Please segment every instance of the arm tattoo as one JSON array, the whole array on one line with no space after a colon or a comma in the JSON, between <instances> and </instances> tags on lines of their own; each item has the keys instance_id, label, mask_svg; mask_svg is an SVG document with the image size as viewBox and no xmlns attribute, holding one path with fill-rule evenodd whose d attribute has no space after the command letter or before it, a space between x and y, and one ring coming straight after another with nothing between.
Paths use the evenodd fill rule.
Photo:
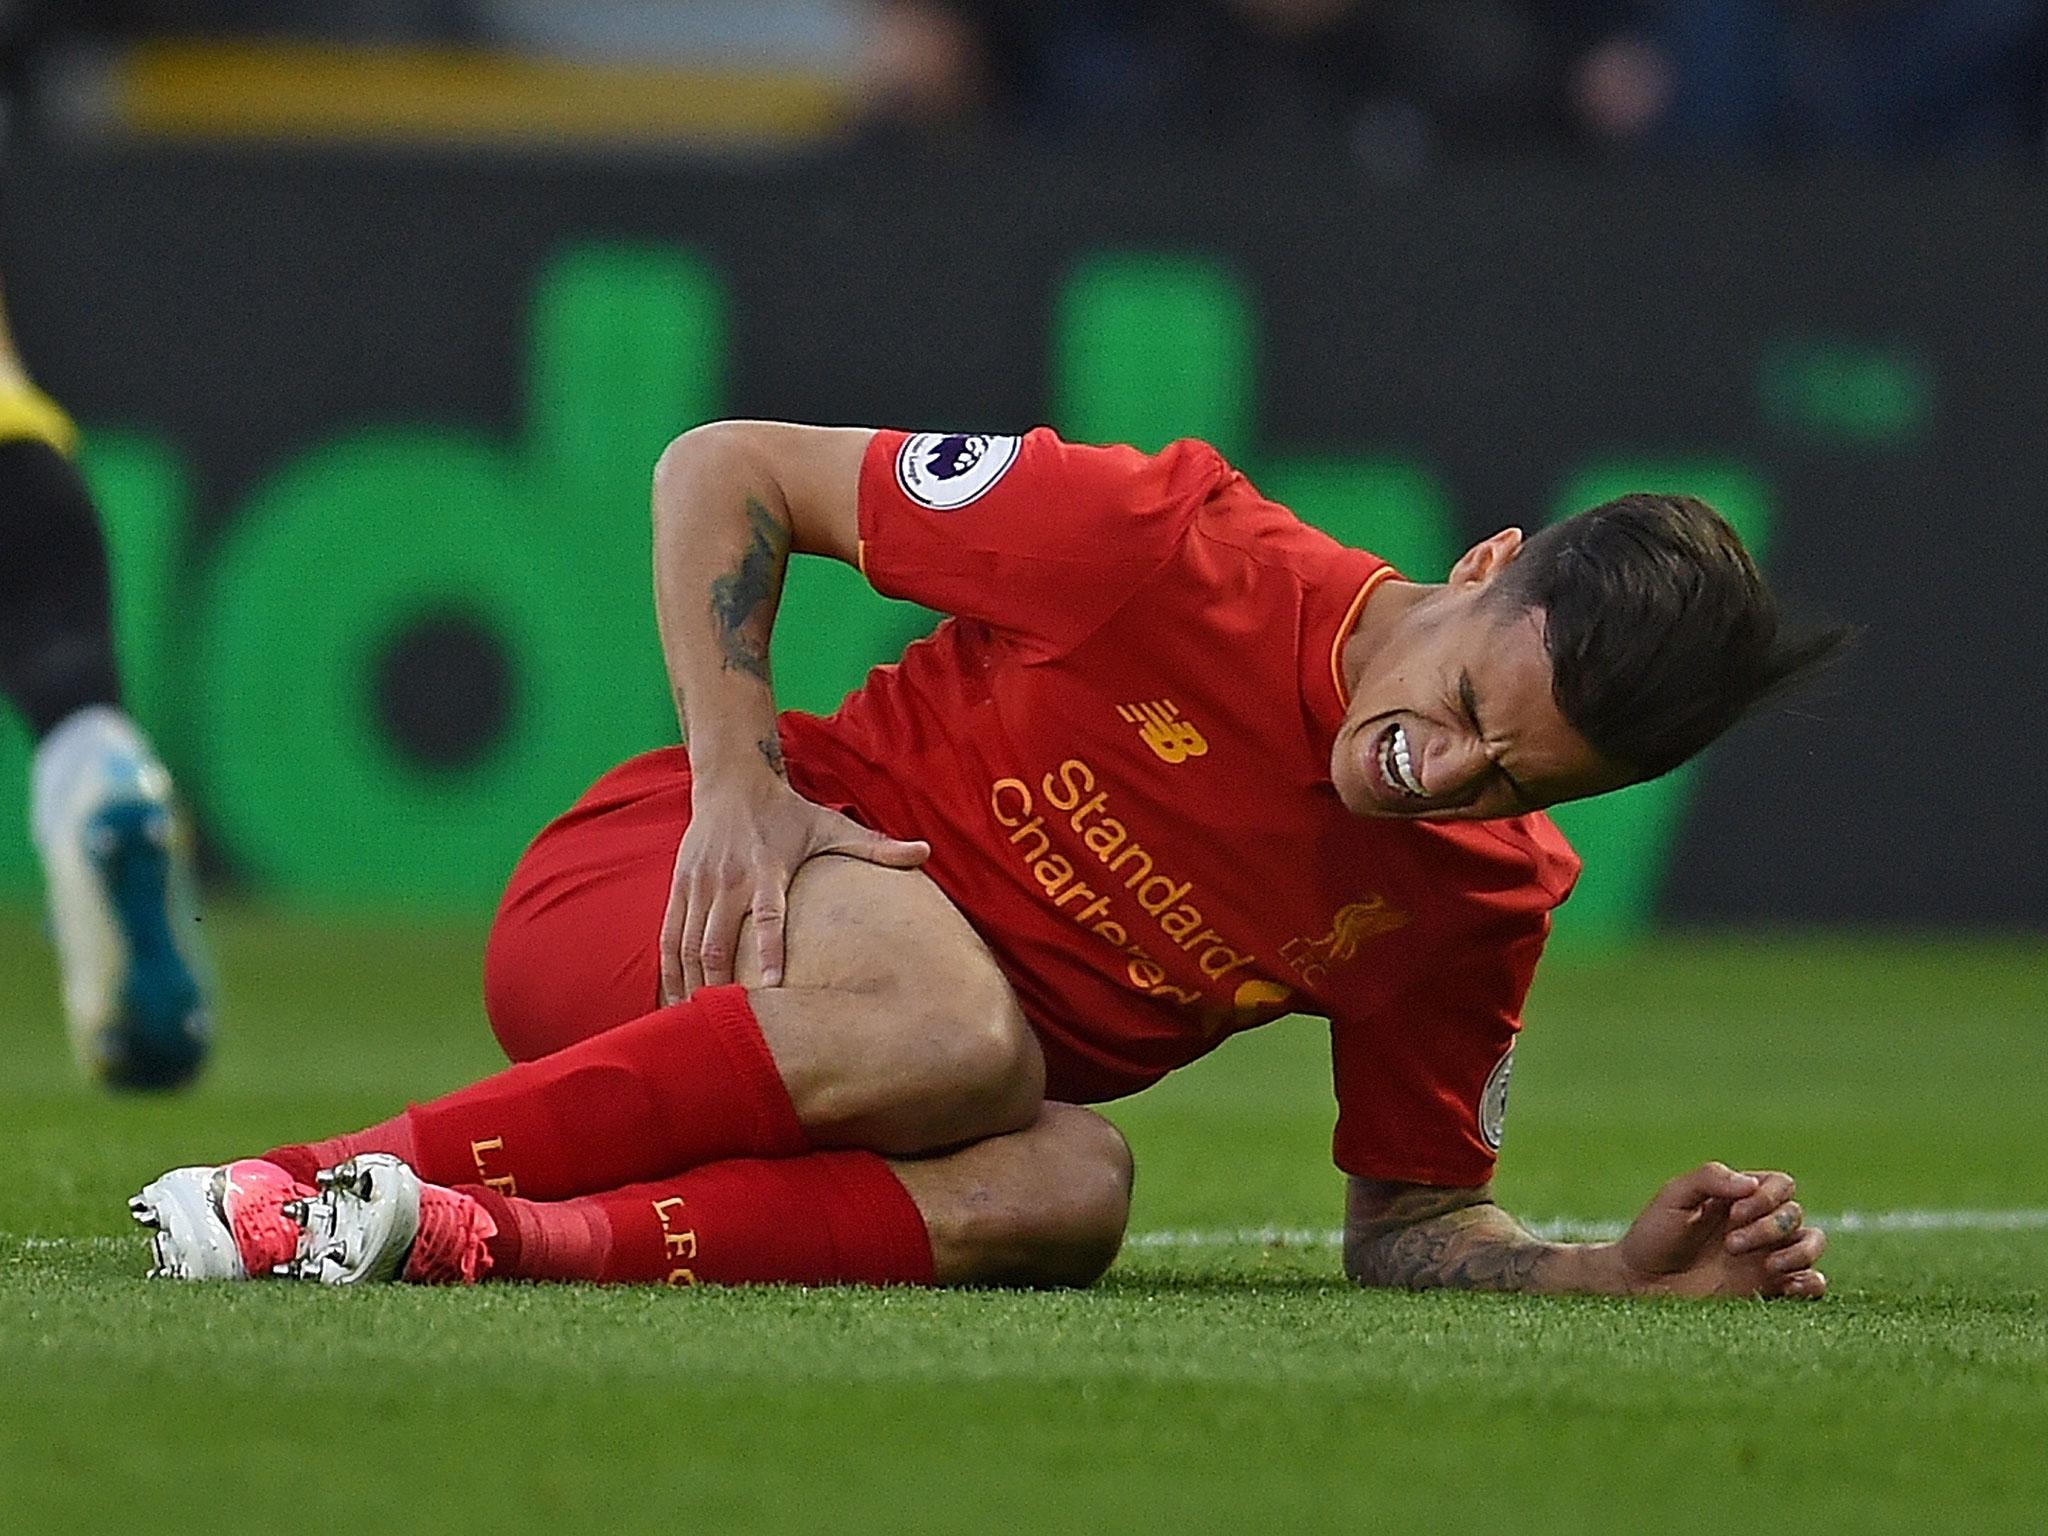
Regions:
<instances>
[{"instance_id":1,"label":"arm tattoo","mask_svg":"<svg viewBox=\"0 0 2048 1536\"><path fill-rule=\"evenodd\" d=\"M1354 1179L1354 1200L1346 1220L1345 1267L1347 1275L1360 1284L1385 1287L1520 1290L1543 1288L1560 1247L1538 1240L1491 1200L1491 1188L1439 1189L1422 1186L1372 1185Z\"/></svg>"},{"instance_id":2,"label":"arm tattoo","mask_svg":"<svg viewBox=\"0 0 2048 1536\"><path fill-rule=\"evenodd\" d=\"M777 736L771 735L756 742L758 749L771 769L778 777L786 779L787 775L782 751Z\"/></svg>"},{"instance_id":3,"label":"arm tattoo","mask_svg":"<svg viewBox=\"0 0 2048 1536\"><path fill-rule=\"evenodd\" d=\"M1556 1253L1555 1247L1534 1237L1497 1206L1479 1204L1362 1236L1348 1256L1347 1268L1355 1280L1370 1285L1422 1289L1438 1287L1498 1291L1531 1290Z\"/></svg>"},{"instance_id":4,"label":"arm tattoo","mask_svg":"<svg viewBox=\"0 0 2048 1536\"><path fill-rule=\"evenodd\" d=\"M769 643L774 604L778 597L790 548L790 531L751 495L744 504L750 531L749 542L731 572L711 583L710 606L725 669L743 671L765 683L769 681Z\"/></svg>"}]
</instances>

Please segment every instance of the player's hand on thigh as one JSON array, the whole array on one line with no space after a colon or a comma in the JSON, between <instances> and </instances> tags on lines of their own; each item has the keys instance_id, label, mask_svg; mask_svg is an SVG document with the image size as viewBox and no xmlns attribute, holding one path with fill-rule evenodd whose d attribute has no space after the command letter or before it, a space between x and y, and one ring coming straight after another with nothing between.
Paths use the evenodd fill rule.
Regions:
<instances>
[{"instance_id":1,"label":"player's hand on thigh","mask_svg":"<svg viewBox=\"0 0 2048 1536\"><path fill-rule=\"evenodd\" d=\"M662 1003L681 1001L702 986L729 984L736 974L741 926L751 920L764 986L780 985L784 964L784 929L789 887L799 867L821 854L838 853L893 868L915 868L930 855L928 843L885 838L838 813L802 798L779 777L766 777L733 789L717 789L700 780L694 790L692 819L677 851L671 891L660 935Z\"/></svg>"}]
</instances>

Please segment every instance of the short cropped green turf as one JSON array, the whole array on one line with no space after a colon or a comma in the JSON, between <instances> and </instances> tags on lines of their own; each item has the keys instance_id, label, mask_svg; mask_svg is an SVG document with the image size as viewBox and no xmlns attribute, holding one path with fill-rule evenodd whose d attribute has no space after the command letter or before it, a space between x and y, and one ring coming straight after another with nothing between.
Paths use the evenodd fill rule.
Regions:
<instances>
[{"instance_id":1,"label":"short cropped green turf","mask_svg":"<svg viewBox=\"0 0 2048 1536\"><path fill-rule=\"evenodd\" d=\"M1625 1219L1660 1179L1706 1157L1793 1169L1810 1211L1864 1213L1826 1258L1836 1295L1818 1306L1369 1294L1339 1280L1326 1049L1320 1025L1286 1020L1113 1111L1137 1150L1136 1241L1105 1283L1084 1294L602 1290L513 1286L466 1291L145 1284L146 1246L122 1202L155 1172L365 1121L495 1065L477 1005L478 926L210 918L227 987L219 1060L196 1092L166 1101L109 1100L76 1084L63 1051L48 960L29 914L0 918L0 1530L25 1533L137 1530L836 1532L1191 1531L2033 1531L2048 1527L2048 1157L2048 963L2028 945L1669 942L1623 957L1558 956L1546 969L1518 1058L1500 1191L1526 1217L1589 1223ZM2019 1214L2012 1229L1870 1230L1870 1213L1913 1211Z\"/></svg>"}]
</instances>

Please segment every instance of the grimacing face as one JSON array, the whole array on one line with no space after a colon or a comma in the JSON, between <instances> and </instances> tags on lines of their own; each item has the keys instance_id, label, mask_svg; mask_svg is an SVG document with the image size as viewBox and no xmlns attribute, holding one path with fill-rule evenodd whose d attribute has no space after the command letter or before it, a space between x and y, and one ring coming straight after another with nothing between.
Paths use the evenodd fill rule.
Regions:
<instances>
[{"instance_id":1,"label":"grimacing face","mask_svg":"<svg viewBox=\"0 0 2048 1536\"><path fill-rule=\"evenodd\" d=\"M1507 529L1465 552L1443 586L1387 582L1372 597L1341 658L1351 700L1333 747L1330 774L1345 808L1361 816L1475 820L1511 816L1622 787L1636 776L1600 755L1565 719L1552 697L1552 673L1539 609L1508 609L1486 600L1491 584L1515 557L1523 540L1519 530Z\"/></svg>"}]
</instances>

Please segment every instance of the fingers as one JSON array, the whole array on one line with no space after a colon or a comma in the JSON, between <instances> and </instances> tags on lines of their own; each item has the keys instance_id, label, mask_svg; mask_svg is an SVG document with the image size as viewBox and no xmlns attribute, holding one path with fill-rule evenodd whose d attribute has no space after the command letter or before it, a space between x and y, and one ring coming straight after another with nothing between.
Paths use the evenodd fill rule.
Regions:
<instances>
[{"instance_id":1,"label":"fingers","mask_svg":"<svg viewBox=\"0 0 2048 1536\"><path fill-rule=\"evenodd\" d=\"M1791 1242L1801 1230L1804 1217L1803 1209L1797 1201L1788 1200L1770 1213L1745 1225L1732 1223L1725 1240L1727 1251L1733 1254L1773 1250Z\"/></svg>"},{"instance_id":2,"label":"fingers","mask_svg":"<svg viewBox=\"0 0 2048 1536\"><path fill-rule=\"evenodd\" d=\"M1767 1298L1818 1300L1826 1295L1829 1281L1823 1272L1808 1267L1781 1278L1775 1277L1767 1281L1761 1294Z\"/></svg>"},{"instance_id":3,"label":"fingers","mask_svg":"<svg viewBox=\"0 0 2048 1536\"><path fill-rule=\"evenodd\" d=\"M1624 1257L1641 1273L1663 1278L1681 1293L1818 1299L1827 1293L1828 1279L1816 1266L1826 1249L1826 1233L1807 1225L1790 1175L1774 1170L1737 1171L1715 1161L1669 1181L1623 1239Z\"/></svg>"},{"instance_id":4,"label":"fingers","mask_svg":"<svg viewBox=\"0 0 2048 1536\"><path fill-rule=\"evenodd\" d=\"M1762 1296L1817 1300L1827 1293L1827 1278L1816 1266L1827 1246L1825 1231L1805 1225L1804 1207L1793 1197L1796 1186L1791 1176L1780 1171L1755 1171L1756 1189L1733 1205L1724 1246L1729 1253L1761 1255L1762 1281L1759 1292Z\"/></svg>"},{"instance_id":5,"label":"fingers","mask_svg":"<svg viewBox=\"0 0 2048 1536\"><path fill-rule=\"evenodd\" d=\"M1789 1276L1811 1268L1816 1264L1826 1247L1826 1235L1820 1228L1802 1228L1781 1247L1768 1254L1764 1261L1764 1269L1768 1275Z\"/></svg>"},{"instance_id":6,"label":"fingers","mask_svg":"<svg viewBox=\"0 0 2048 1536\"><path fill-rule=\"evenodd\" d=\"M760 807L743 807L736 821L728 804L695 820L679 851L675 884L662 932L661 983L664 1003L682 999L704 986L729 984L736 978L741 929L751 919L759 949L763 985L780 986L784 979L787 892L798 866L820 853L840 853L892 868L913 869L931 857L929 842L886 838L835 812L798 798L783 786L783 801L767 808L757 823L749 820Z\"/></svg>"},{"instance_id":7,"label":"fingers","mask_svg":"<svg viewBox=\"0 0 2048 1536\"><path fill-rule=\"evenodd\" d=\"M1792 1196L1796 1184L1789 1175L1778 1172L1758 1173L1758 1190L1735 1204L1730 1213L1729 1230L1724 1242L1728 1252L1735 1254L1782 1249L1796 1241L1803 1228L1804 1210Z\"/></svg>"},{"instance_id":8,"label":"fingers","mask_svg":"<svg viewBox=\"0 0 2048 1536\"><path fill-rule=\"evenodd\" d=\"M684 846L679 843L668 902L665 909L659 940L660 999L664 1007L681 1000L688 995L688 986L682 962L684 940L692 905L688 885L683 872Z\"/></svg>"},{"instance_id":9,"label":"fingers","mask_svg":"<svg viewBox=\"0 0 2048 1536\"><path fill-rule=\"evenodd\" d=\"M690 996L701 987L729 984L735 977L740 928L751 917L759 943L763 985L781 985L785 959L786 906L783 892L771 887L757 890L750 903L728 890L712 890L701 884L693 884L686 895L672 896L662 935L662 1000L665 1005Z\"/></svg>"},{"instance_id":10,"label":"fingers","mask_svg":"<svg viewBox=\"0 0 2048 1536\"><path fill-rule=\"evenodd\" d=\"M733 979L740 929L747 916L750 904L728 888L721 888L712 898L698 950L698 960L701 972L701 986L719 986L730 984Z\"/></svg>"},{"instance_id":11,"label":"fingers","mask_svg":"<svg viewBox=\"0 0 2048 1536\"><path fill-rule=\"evenodd\" d=\"M1796 1188L1795 1182L1789 1174L1775 1171L1759 1171L1744 1176L1755 1180L1754 1191L1738 1201L1730 1212L1732 1222L1739 1228L1767 1216L1790 1200Z\"/></svg>"},{"instance_id":12,"label":"fingers","mask_svg":"<svg viewBox=\"0 0 2048 1536\"><path fill-rule=\"evenodd\" d=\"M1754 1175L1736 1172L1721 1162L1711 1162L1667 1182L1660 1194L1660 1200L1683 1209L1696 1208L1715 1200L1742 1202L1756 1193L1760 1183Z\"/></svg>"},{"instance_id":13,"label":"fingers","mask_svg":"<svg viewBox=\"0 0 2048 1536\"><path fill-rule=\"evenodd\" d=\"M929 858L931 850L929 843L922 840L905 841L878 836L848 820L848 834L818 851L844 854L886 867L907 869L920 866Z\"/></svg>"},{"instance_id":14,"label":"fingers","mask_svg":"<svg viewBox=\"0 0 2048 1536\"><path fill-rule=\"evenodd\" d=\"M681 958L683 933L688 903L680 893L672 891L664 916L659 940L660 984L660 1000L664 1007L681 1000L687 995Z\"/></svg>"},{"instance_id":15,"label":"fingers","mask_svg":"<svg viewBox=\"0 0 2048 1536\"><path fill-rule=\"evenodd\" d=\"M679 946L683 982L681 996L686 998L705 984L701 953L711 903L700 884L693 883L689 892Z\"/></svg>"},{"instance_id":16,"label":"fingers","mask_svg":"<svg viewBox=\"0 0 2048 1536\"><path fill-rule=\"evenodd\" d=\"M785 898L780 890L764 889L756 892L751 912L755 936L759 946L763 986L773 987L781 985L785 955Z\"/></svg>"}]
</instances>

